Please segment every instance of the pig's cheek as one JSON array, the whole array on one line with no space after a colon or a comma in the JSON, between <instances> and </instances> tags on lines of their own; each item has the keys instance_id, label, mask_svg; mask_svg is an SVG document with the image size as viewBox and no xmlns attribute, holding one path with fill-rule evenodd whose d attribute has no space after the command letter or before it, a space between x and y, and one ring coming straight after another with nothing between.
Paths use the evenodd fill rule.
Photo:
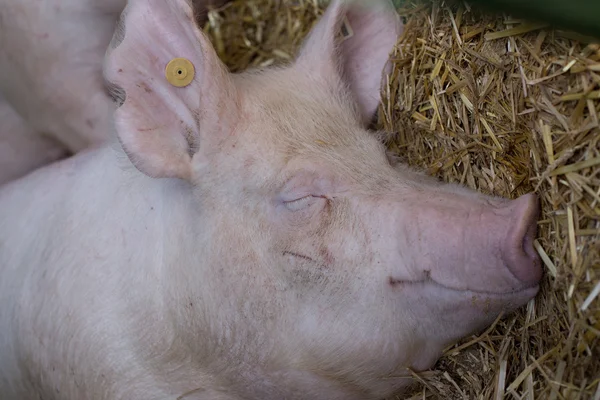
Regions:
<instances>
[{"instance_id":1,"label":"pig's cheek","mask_svg":"<svg viewBox=\"0 0 600 400\"><path fill-rule=\"evenodd\" d=\"M307 256L302 255L298 253L286 252L283 256L283 271L287 282L290 288L295 289L299 289L301 293L308 288L317 286L326 285L328 281L328 269L317 261Z\"/></svg>"}]
</instances>

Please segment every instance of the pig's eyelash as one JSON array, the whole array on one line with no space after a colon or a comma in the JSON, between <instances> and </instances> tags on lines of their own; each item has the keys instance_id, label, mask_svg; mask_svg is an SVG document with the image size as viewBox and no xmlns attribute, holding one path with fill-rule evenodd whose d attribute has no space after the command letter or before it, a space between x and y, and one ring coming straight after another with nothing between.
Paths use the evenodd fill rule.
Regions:
<instances>
[{"instance_id":1,"label":"pig's eyelash","mask_svg":"<svg viewBox=\"0 0 600 400\"><path fill-rule=\"evenodd\" d=\"M315 197L311 195L307 195L307 196L300 198L296 200L284 202L286 208L291 211L297 211L301 210L305 208L311 204Z\"/></svg>"},{"instance_id":2,"label":"pig's eyelash","mask_svg":"<svg viewBox=\"0 0 600 400\"><path fill-rule=\"evenodd\" d=\"M311 262L315 263L315 260L308 256L301 254L289 251L284 251L283 254L284 256L289 255L287 256L292 256L298 258Z\"/></svg>"}]
</instances>

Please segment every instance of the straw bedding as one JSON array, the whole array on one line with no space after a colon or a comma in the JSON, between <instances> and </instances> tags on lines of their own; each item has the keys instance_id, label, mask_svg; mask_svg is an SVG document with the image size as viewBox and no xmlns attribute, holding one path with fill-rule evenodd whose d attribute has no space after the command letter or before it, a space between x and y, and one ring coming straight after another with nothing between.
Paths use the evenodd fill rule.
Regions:
<instances>
[{"instance_id":1,"label":"straw bedding","mask_svg":"<svg viewBox=\"0 0 600 400\"><path fill-rule=\"evenodd\" d=\"M543 210L540 218L536 248L545 263L545 278L540 294L519 312L499 319L492 327L451 347L433 370L415 375L417 383L409 399L600 399L600 46L572 33L558 31L502 15L491 15L479 12L466 3L437 3L404 4L398 11L406 20L405 31L393 53L393 71L383 88L377 127L388 132L386 145L401 159L449 182L459 182L482 192L514 198L533 190L540 196ZM210 12L205 28L220 56L232 71L290 61L308 30L322 13L326 0L235 0L224 7Z\"/></svg>"}]
</instances>

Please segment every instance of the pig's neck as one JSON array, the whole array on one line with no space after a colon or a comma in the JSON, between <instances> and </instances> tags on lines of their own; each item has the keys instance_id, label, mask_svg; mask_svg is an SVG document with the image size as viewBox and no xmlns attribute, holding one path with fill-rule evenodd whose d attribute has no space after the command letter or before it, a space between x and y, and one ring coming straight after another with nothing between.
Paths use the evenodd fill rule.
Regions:
<instances>
[{"instance_id":1,"label":"pig's neck","mask_svg":"<svg viewBox=\"0 0 600 400\"><path fill-rule=\"evenodd\" d=\"M99 372L105 373L100 366L112 362L104 356L113 352L133 360L127 367L132 380L142 382L154 380L148 387L163 387L166 394L181 393L194 389L190 382L200 385L212 381L205 367L211 356L211 347L200 347L204 340L201 336L208 320L200 310L206 310L203 296L209 284L201 279L208 266L203 257L204 247L202 215L190 184L173 179L152 179L137 171L123 153L108 147L79 154L42 174L34 184L42 185L57 207L51 218L41 215L47 222L48 235L61 238L66 248L50 250L57 257L63 257L57 265L69 265L60 271L66 281L74 283L69 295L89 322L85 329L74 326L89 343L98 342L95 364ZM101 304L102 307L87 307L86 304ZM96 321L115 321L111 324L100 324ZM33 192L25 186L24 191ZM122 377L114 376L116 382Z\"/></svg>"},{"instance_id":2,"label":"pig's neck","mask_svg":"<svg viewBox=\"0 0 600 400\"><path fill-rule=\"evenodd\" d=\"M114 197L106 204L118 204L111 218L116 224L110 235L114 240L113 247L120 248L125 241L124 252L114 263L116 269L132 271L135 275L124 278L117 270L113 274L123 281L114 283L122 287L124 297L132 300L120 305L146 361L145 365L151 368L150 374L163 380L177 392L182 393L193 388L189 384L210 386L212 381L217 379L232 388L257 385L259 393L267 387L276 386L261 370L257 354L270 354L272 338L267 335L261 319L256 317L257 310L249 311L247 315L240 308L240 301L262 310L269 307L260 307L269 299L261 299L261 293L252 293L252 302L248 301L244 282L252 278L252 270L234 256L229 258L223 251L224 241L219 211L203 202L202 195L186 182L173 179L152 179L135 170L119 155L121 165L106 173L105 181ZM236 245L227 241L225 253L231 253ZM138 289L133 298L131 288L133 281ZM240 276L245 269L250 276ZM109 153L99 157L111 157Z\"/></svg>"}]
</instances>

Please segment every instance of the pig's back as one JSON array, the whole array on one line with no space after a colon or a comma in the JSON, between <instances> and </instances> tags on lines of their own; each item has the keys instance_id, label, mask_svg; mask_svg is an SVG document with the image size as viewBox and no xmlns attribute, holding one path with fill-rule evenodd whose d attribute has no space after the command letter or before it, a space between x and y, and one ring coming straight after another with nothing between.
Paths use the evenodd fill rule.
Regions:
<instances>
[{"instance_id":1,"label":"pig's back","mask_svg":"<svg viewBox=\"0 0 600 400\"><path fill-rule=\"evenodd\" d=\"M135 399L156 400L176 397L197 383L203 373L191 365L182 377L183 367L158 373L161 366L151 355L162 354L172 343L173 333L165 315L162 292L165 275L162 269L163 206L164 194L180 198L171 184L149 178L136 171L122 154L108 147L98 150L92 150L35 172L20 180L0 188L0 357L0 391L2 400L67 399ZM220 397L204 393L201 398L216 399ZM56 395L55 388L61 388L60 396ZM173 209L167 215L173 219Z\"/></svg>"},{"instance_id":2,"label":"pig's back","mask_svg":"<svg viewBox=\"0 0 600 400\"><path fill-rule=\"evenodd\" d=\"M50 248L70 239L61 237L63 230L59 221L66 215L65 207L68 203L77 177L83 173L92 157L92 151L74 157L40 169L22 178L0 187L0 331L0 391L5 399L10 400L20 398L28 399L34 389L25 384L27 372L22 363L25 352L21 345L28 335L30 330L33 335L34 326L30 324L33 318L40 320L44 318L60 318L60 315L52 314L52 310L44 309L43 304L50 304L50 297L57 293L47 292L48 284L56 274L51 264L51 259L55 257ZM40 342L45 332L37 332ZM67 247L62 251L70 251Z\"/></svg>"},{"instance_id":3,"label":"pig's back","mask_svg":"<svg viewBox=\"0 0 600 400\"><path fill-rule=\"evenodd\" d=\"M113 234L101 229L112 218L108 215L115 196L113 183L124 177L116 165L112 148L85 151L71 158L38 170L23 178L0 187L0 332L0 391L3 400L24 400L55 397L54 387L66 388L65 398L82 398L83 393L95 393L97 399L114 397L110 384L118 379L105 372L110 359L115 360L115 353L127 358L126 341L113 340L127 328L119 320L119 288L115 288L116 274L115 250ZM133 359L128 365L134 368Z\"/></svg>"},{"instance_id":4,"label":"pig's back","mask_svg":"<svg viewBox=\"0 0 600 400\"><path fill-rule=\"evenodd\" d=\"M65 205L68 204L74 182L82 172L93 152L86 152L39 169L22 178L8 183L0 187L0 293L5 294L9 291L18 291L22 281L42 258L43 249L47 244L49 238L57 238L53 227L57 228L57 218L64 214Z\"/></svg>"},{"instance_id":5,"label":"pig's back","mask_svg":"<svg viewBox=\"0 0 600 400\"><path fill-rule=\"evenodd\" d=\"M39 169L22 178L8 183L0 187L0 259L1 277L0 284L4 288L7 276L14 279L13 272L22 277L28 273L24 268L24 259L34 255L51 238L56 236L53 227L57 229L60 222L56 221L65 211L65 207L71 202L70 198L74 192L74 188L85 173L93 156L97 152L89 151ZM10 286L14 287L14 280Z\"/></svg>"}]
</instances>

